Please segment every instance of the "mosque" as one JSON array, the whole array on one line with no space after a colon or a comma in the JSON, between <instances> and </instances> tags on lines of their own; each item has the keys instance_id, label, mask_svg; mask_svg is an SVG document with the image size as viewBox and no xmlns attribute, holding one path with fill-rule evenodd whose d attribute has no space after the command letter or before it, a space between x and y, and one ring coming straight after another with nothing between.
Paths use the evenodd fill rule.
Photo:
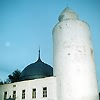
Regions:
<instances>
[{"instance_id":1,"label":"mosque","mask_svg":"<svg viewBox=\"0 0 100 100\"><path fill-rule=\"evenodd\" d=\"M96 73L93 55L93 48L91 40L91 34L89 26L87 23L79 19L78 15L71 9L69 8L65 8L61 13L59 17L59 22L55 26L53 29L53 67L45 63L41 60L40 53L40 49L39 51L39 55L37 61L31 64L24 68L24 69L21 73L20 77L20 81L9 84L0 85L0 100L99 100L98 91L97 81L96 77Z\"/></svg>"}]
</instances>

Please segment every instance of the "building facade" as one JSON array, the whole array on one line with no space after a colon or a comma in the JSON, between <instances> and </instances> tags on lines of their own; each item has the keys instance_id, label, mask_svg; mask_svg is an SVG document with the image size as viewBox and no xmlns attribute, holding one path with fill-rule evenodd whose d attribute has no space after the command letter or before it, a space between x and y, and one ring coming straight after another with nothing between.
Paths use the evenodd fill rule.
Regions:
<instances>
[{"instance_id":1,"label":"building facade","mask_svg":"<svg viewBox=\"0 0 100 100\"><path fill-rule=\"evenodd\" d=\"M10 84L1 85L0 88L0 100L5 100L11 96L11 98L13 98L15 100L35 100L33 99L38 100L57 100L56 91L56 77L47 77L49 78L45 78L30 80L21 82L17 82Z\"/></svg>"}]
</instances>

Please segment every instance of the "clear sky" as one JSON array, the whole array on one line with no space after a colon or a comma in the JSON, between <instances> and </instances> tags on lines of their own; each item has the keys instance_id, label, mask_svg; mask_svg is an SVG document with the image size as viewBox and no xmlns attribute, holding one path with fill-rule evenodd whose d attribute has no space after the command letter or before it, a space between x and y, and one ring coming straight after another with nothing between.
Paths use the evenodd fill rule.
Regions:
<instances>
[{"instance_id":1,"label":"clear sky","mask_svg":"<svg viewBox=\"0 0 100 100\"><path fill-rule=\"evenodd\" d=\"M94 47L94 54L96 66L98 82L99 90L100 91L100 42L100 0L0 0L0 79L2 80L6 80L8 75L12 73L13 71L17 69L22 70L29 64L36 61L38 56L38 50L40 45L41 51L41 59L45 62L52 66L53 66L53 62L52 60L53 56L52 47L52 30L54 26L58 21L58 17L62 10L67 6L74 10L80 17L80 19L81 19L87 22L90 26L92 34L92 38Z\"/></svg>"}]
</instances>

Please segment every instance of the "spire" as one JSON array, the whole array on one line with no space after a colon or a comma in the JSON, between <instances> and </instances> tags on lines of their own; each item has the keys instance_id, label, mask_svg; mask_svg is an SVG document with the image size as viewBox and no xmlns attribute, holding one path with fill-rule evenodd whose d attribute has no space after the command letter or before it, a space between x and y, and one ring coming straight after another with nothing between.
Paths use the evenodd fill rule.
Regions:
<instances>
[{"instance_id":1,"label":"spire","mask_svg":"<svg viewBox=\"0 0 100 100\"><path fill-rule=\"evenodd\" d=\"M40 58L40 47L39 49L39 60Z\"/></svg>"},{"instance_id":2,"label":"spire","mask_svg":"<svg viewBox=\"0 0 100 100\"><path fill-rule=\"evenodd\" d=\"M38 56L38 60L41 60L40 55L40 48L39 46L39 51L37 52L39 52Z\"/></svg>"}]
</instances>

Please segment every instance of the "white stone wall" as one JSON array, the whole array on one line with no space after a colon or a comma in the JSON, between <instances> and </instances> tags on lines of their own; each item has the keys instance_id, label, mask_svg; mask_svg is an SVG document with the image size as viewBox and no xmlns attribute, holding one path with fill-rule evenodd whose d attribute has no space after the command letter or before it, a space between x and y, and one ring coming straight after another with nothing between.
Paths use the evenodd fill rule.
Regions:
<instances>
[{"instance_id":1,"label":"white stone wall","mask_svg":"<svg viewBox=\"0 0 100 100\"><path fill-rule=\"evenodd\" d=\"M44 78L32 80L27 81L17 82L10 84L0 85L0 100L4 100L4 92L7 91L7 97L8 99L11 94L11 96L13 95L13 91L16 91L17 93L17 95L16 100L57 100L56 97L56 77L47 77L49 78ZM34 99L32 99L32 89L35 88L36 88L36 93L37 91L36 95L36 98ZM47 97L43 97L43 87L47 87ZM24 96L27 98L23 99L22 98L22 90L25 90L26 95ZM16 85L16 87L14 87L12 86Z\"/></svg>"},{"instance_id":2,"label":"white stone wall","mask_svg":"<svg viewBox=\"0 0 100 100\"><path fill-rule=\"evenodd\" d=\"M58 77L57 78L57 100L98 100L98 88L97 83L95 66L93 54L93 49L91 41L91 33L88 24L83 21L80 20L72 17L67 19L63 14L64 18L63 20L62 20L54 27L53 32L53 50L54 56L53 60L54 64L54 76ZM66 11L65 15L67 13ZM69 12L68 14L70 14Z\"/></svg>"}]
</instances>

